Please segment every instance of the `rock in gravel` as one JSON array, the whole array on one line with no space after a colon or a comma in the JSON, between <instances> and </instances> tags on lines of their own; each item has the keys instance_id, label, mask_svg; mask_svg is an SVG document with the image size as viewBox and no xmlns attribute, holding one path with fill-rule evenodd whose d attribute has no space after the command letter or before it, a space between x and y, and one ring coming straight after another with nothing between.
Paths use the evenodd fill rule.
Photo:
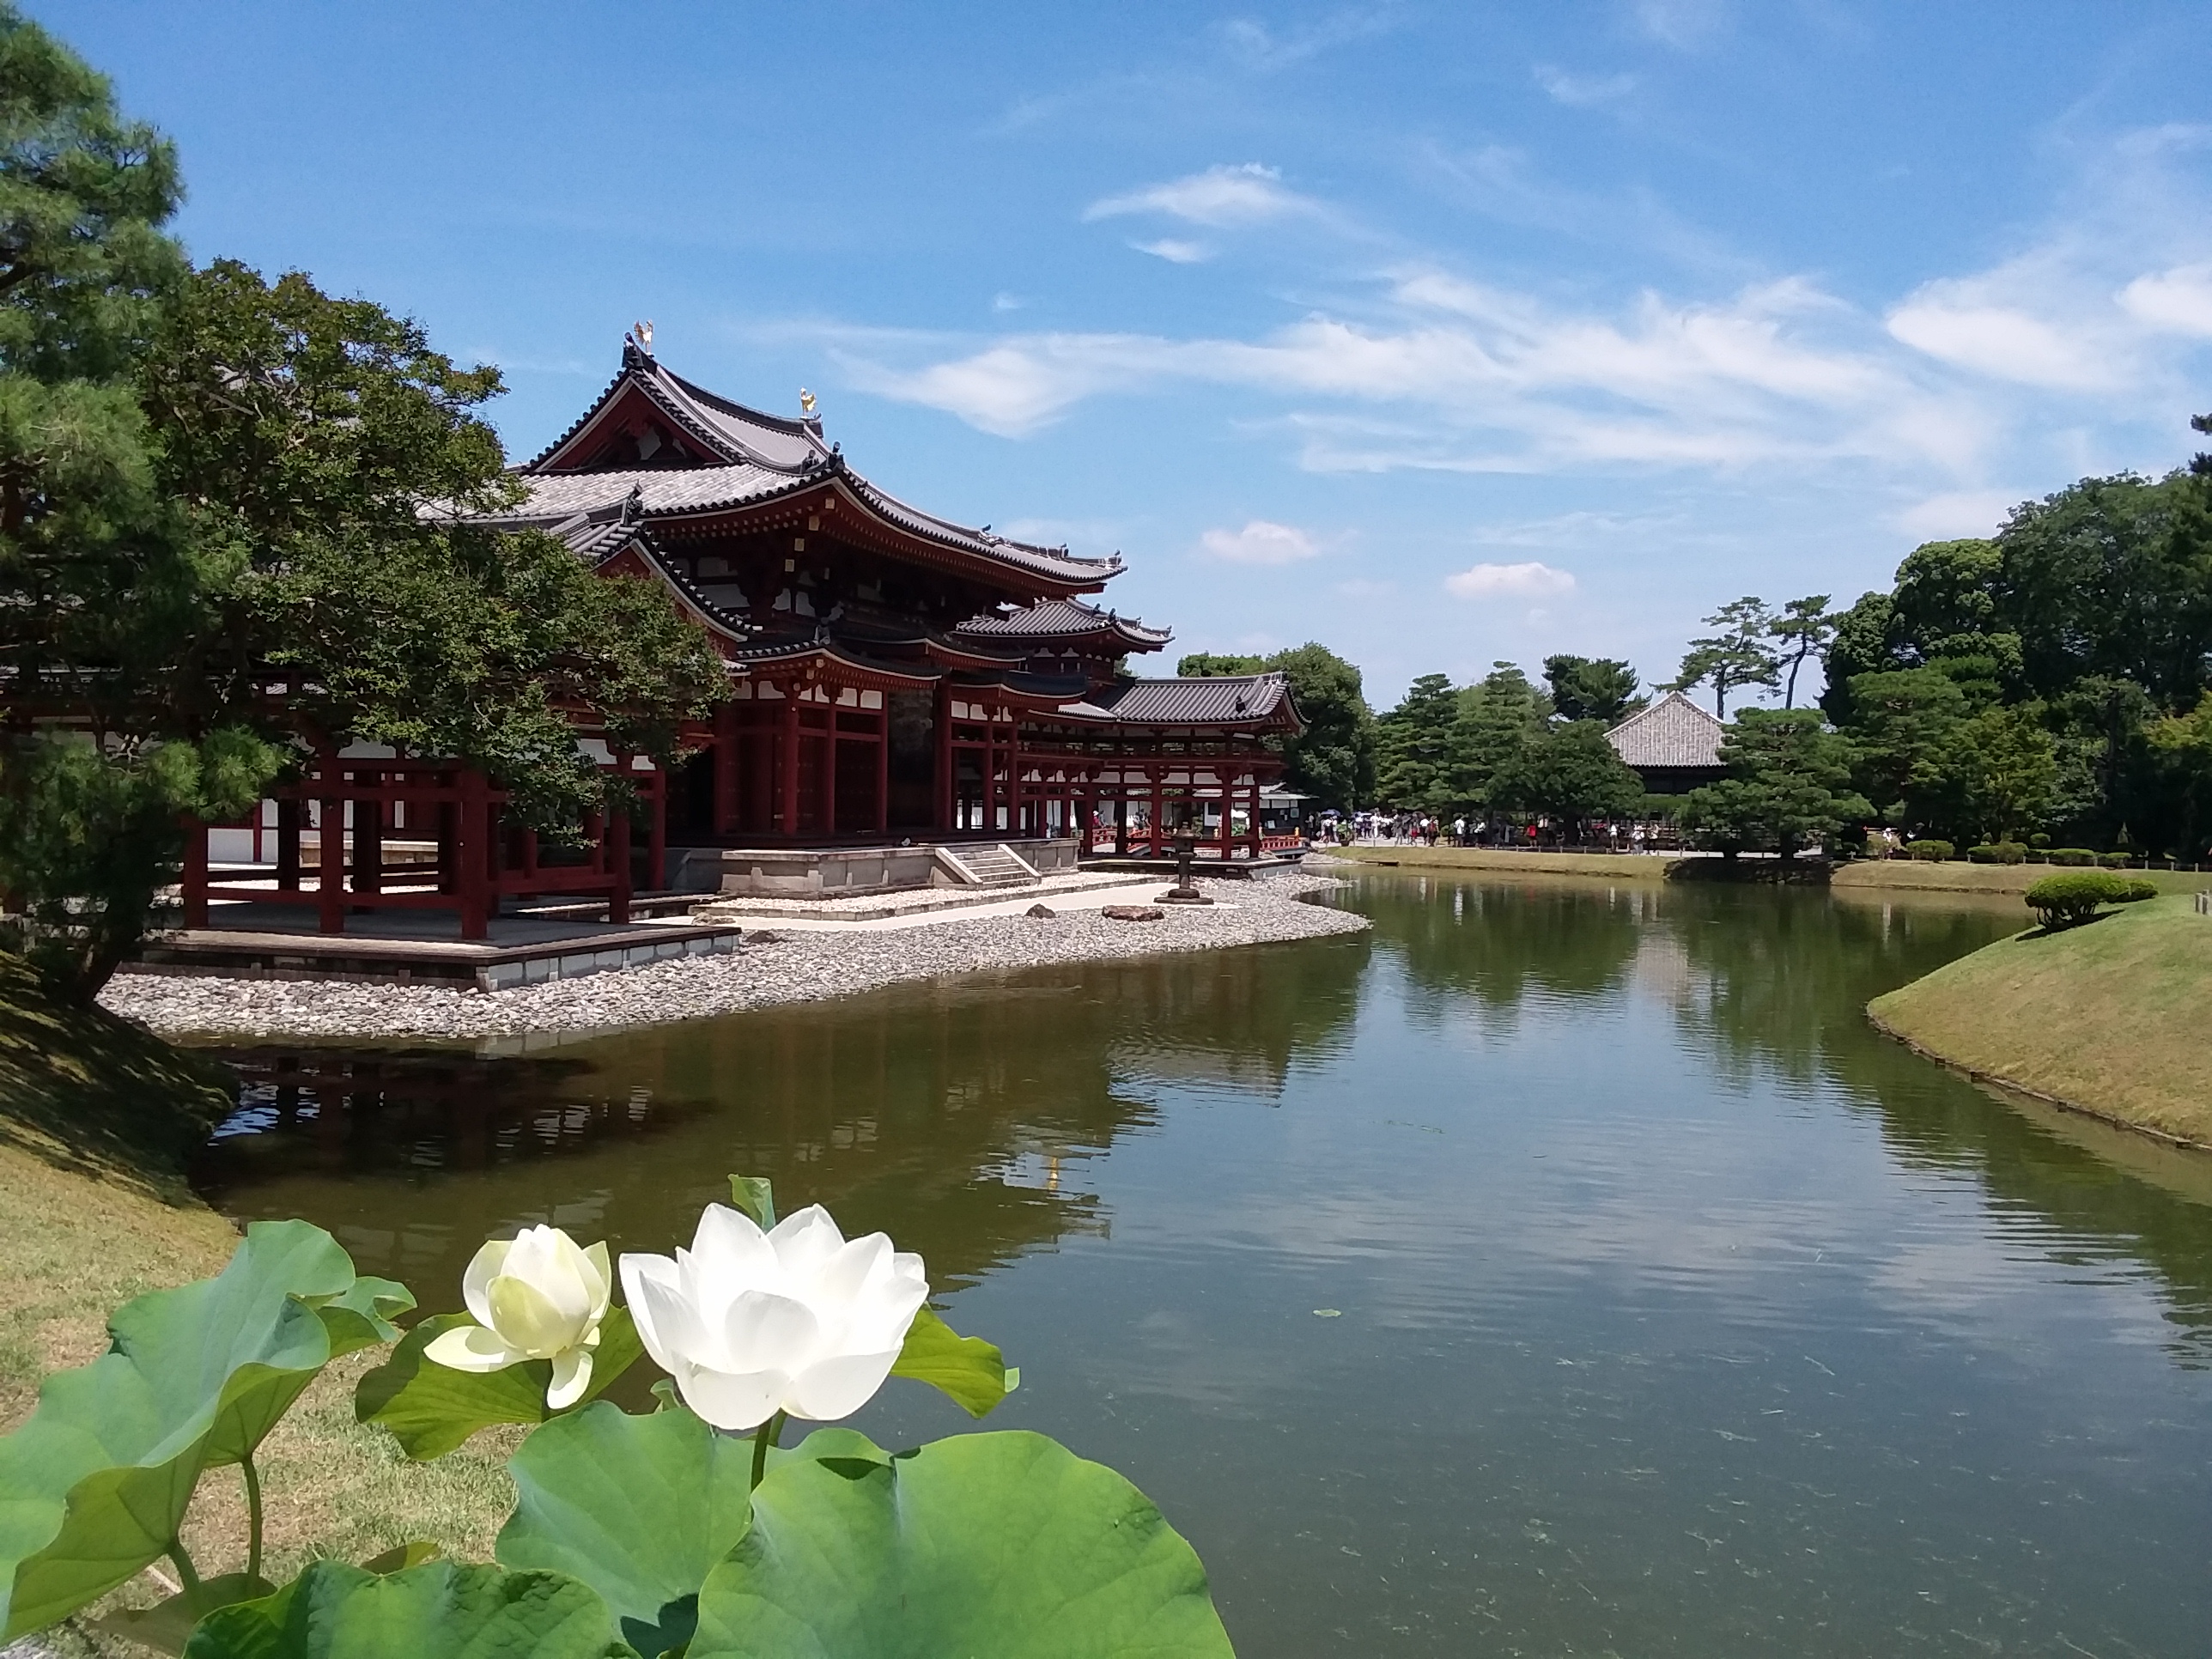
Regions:
<instances>
[{"instance_id":1,"label":"rock in gravel","mask_svg":"<svg viewBox=\"0 0 2212 1659\"><path fill-rule=\"evenodd\" d=\"M1164 920L1165 912L1156 906L1111 906L1102 908L1100 915L1109 920L1130 922L1147 922Z\"/></svg>"},{"instance_id":2,"label":"rock in gravel","mask_svg":"<svg viewBox=\"0 0 2212 1659\"><path fill-rule=\"evenodd\" d=\"M1042 902L1033 903L1024 914L1027 917L1032 919L1054 919L1057 913Z\"/></svg>"}]
</instances>

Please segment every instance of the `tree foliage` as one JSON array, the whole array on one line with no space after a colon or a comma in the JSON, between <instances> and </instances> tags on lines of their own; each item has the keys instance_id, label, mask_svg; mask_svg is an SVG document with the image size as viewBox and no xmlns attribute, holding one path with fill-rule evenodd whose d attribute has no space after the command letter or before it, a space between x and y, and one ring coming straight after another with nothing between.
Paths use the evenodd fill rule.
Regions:
<instances>
[{"instance_id":1,"label":"tree foliage","mask_svg":"<svg viewBox=\"0 0 2212 1659\"><path fill-rule=\"evenodd\" d=\"M1857 749L1860 785L1899 829L1968 842L2041 830L2060 840L2109 847L2125 835L2155 849L2197 858L2212 838L2212 798L2185 733L2212 677L2212 466L2192 466L2154 481L2130 475L2090 478L2014 510L1992 537L1925 544L1903 560L1890 591L1867 594L1839 616L1826 654L1823 706Z\"/></svg>"},{"instance_id":2,"label":"tree foliage","mask_svg":"<svg viewBox=\"0 0 2212 1659\"><path fill-rule=\"evenodd\" d=\"M1572 827L1578 840L1583 826L1591 821L1625 818L1635 813L1644 796L1639 777L1623 763L1608 741L1604 723L1593 720L1576 720L1549 725L1525 743L1492 773L1486 793L1491 805L1540 816Z\"/></svg>"},{"instance_id":3,"label":"tree foliage","mask_svg":"<svg viewBox=\"0 0 2212 1659\"><path fill-rule=\"evenodd\" d=\"M1639 679L1633 667L1626 660L1589 658L1563 653L1545 658L1544 676L1554 708L1560 717L1570 721L1596 720L1609 726L1646 705L1648 700L1638 696Z\"/></svg>"},{"instance_id":4,"label":"tree foliage","mask_svg":"<svg viewBox=\"0 0 2212 1659\"><path fill-rule=\"evenodd\" d=\"M495 369L463 369L431 349L421 329L366 301L331 299L296 272L271 283L231 261L194 272L160 228L179 196L174 156L157 134L117 114L107 84L35 26L0 12L0 675L7 676L9 719L0 731L0 890L28 921L35 957L59 991L88 998L131 945L182 854L181 817L232 819L310 748L362 739L469 762L511 791L526 819L556 832L608 799L607 786L575 744L570 713L596 715L617 744L672 760L679 721L703 711L721 676L706 641L649 585L599 579L549 538L500 532L460 518L512 499L497 437L475 410L501 389Z\"/></svg>"},{"instance_id":5,"label":"tree foliage","mask_svg":"<svg viewBox=\"0 0 2212 1659\"><path fill-rule=\"evenodd\" d=\"M1701 843L1732 857L1746 850L1773 851L1788 859L1809 843L1832 842L1844 827L1868 818L1872 808L1852 789L1850 747L1826 727L1814 710L1749 709L1741 713L1723 739L1720 756L1729 775L1719 782L1692 790L1684 801L1681 823Z\"/></svg>"},{"instance_id":6,"label":"tree foliage","mask_svg":"<svg viewBox=\"0 0 2212 1659\"><path fill-rule=\"evenodd\" d=\"M1703 622L1713 633L1691 641L1673 688L1686 692L1708 683L1713 688L1716 715L1725 719L1729 692L1751 687L1773 688L1778 680L1780 659L1768 641L1774 630L1774 617L1764 601L1754 596L1747 596L1723 605Z\"/></svg>"}]
</instances>

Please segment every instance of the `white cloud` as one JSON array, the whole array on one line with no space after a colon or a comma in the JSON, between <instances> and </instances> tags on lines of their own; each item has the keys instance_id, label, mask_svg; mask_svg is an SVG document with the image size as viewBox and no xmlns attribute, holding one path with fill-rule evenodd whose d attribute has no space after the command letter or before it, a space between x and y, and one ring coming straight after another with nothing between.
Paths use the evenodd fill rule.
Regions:
<instances>
[{"instance_id":1,"label":"white cloud","mask_svg":"<svg viewBox=\"0 0 2212 1659\"><path fill-rule=\"evenodd\" d=\"M1558 103L1575 107L1590 107L1614 101L1629 94L1636 88L1636 76L1624 72L1606 76L1578 76L1552 65L1536 65L1533 72L1539 85Z\"/></svg>"},{"instance_id":2,"label":"white cloud","mask_svg":"<svg viewBox=\"0 0 2212 1659\"><path fill-rule=\"evenodd\" d=\"M1203 172L1100 200L1088 208L1083 216L1086 222L1136 214L1160 214L1216 228L1255 224L1291 216L1317 213L1320 204L1281 185L1279 170L1253 162L1239 166L1217 165Z\"/></svg>"},{"instance_id":3,"label":"white cloud","mask_svg":"<svg viewBox=\"0 0 2212 1659\"><path fill-rule=\"evenodd\" d=\"M1200 263L1212 258L1212 250L1204 244L1185 240L1163 238L1149 242L1133 242L1128 245L1133 249L1175 264L1184 264Z\"/></svg>"},{"instance_id":4,"label":"white cloud","mask_svg":"<svg viewBox=\"0 0 2212 1659\"><path fill-rule=\"evenodd\" d=\"M2090 392L2113 389L2118 383L2122 368L2083 331L2049 322L2020 307L1978 301L1976 295L1988 284L1948 281L1929 284L1889 314L1889 331L1901 342L1941 361L1998 380L2057 390Z\"/></svg>"},{"instance_id":5,"label":"white cloud","mask_svg":"<svg viewBox=\"0 0 2212 1659\"><path fill-rule=\"evenodd\" d=\"M2212 337L2212 264L2199 264L2138 276L2117 295L2119 305L2138 322L2155 331Z\"/></svg>"},{"instance_id":6,"label":"white cloud","mask_svg":"<svg viewBox=\"0 0 2212 1659\"><path fill-rule=\"evenodd\" d=\"M1028 302L1023 297L1008 291L1000 291L993 297L992 307L994 312L1003 313L1024 308Z\"/></svg>"},{"instance_id":7,"label":"white cloud","mask_svg":"<svg viewBox=\"0 0 2212 1659\"><path fill-rule=\"evenodd\" d=\"M1630 9L1635 24L1644 34L1678 50L1692 50L1719 33L1727 24L1729 9L1724 0L1635 0Z\"/></svg>"},{"instance_id":8,"label":"white cloud","mask_svg":"<svg viewBox=\"0 0 2212 1659\"><path fill-rule=\"evenodd\" d=\"M1482 562L1446 578L1443 586L1456 599L1476 600L1502 596L1532 597L1569 592L1576 586L1573 574L1535 561L1518 563Z\"/></svg>"},{"instance_id":9,"label":"white cloud","mask_svg":"<svg viewBox=\"0 0 2212 1659\"><path fill-rule=\"evenodd\" d=\"M1206 531L1200 538L1200 547L1206 555L1232 562L1257 565L1281 565L1297 562L1317 556L1322 550L1310 533L1291 526L1255 519L1237 530L1219 528Z\"/></svg>"}]
</instances>

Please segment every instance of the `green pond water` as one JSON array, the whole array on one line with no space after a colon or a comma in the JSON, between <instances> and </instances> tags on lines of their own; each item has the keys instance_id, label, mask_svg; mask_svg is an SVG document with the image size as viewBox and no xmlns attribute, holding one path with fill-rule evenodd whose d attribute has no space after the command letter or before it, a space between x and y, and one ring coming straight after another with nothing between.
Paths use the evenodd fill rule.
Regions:
<instances>
[{"instance_id":1,"label":"green pond water","mask_svg":"<svg viewBox=\"0 0 2212 1659\"><path fill-rule=\"evenodd\" d=\"M1877 1037L1862 1018L1867 1000L2021 924L2009 905L1851 901L1819 893L1465 882L1376 875L1338 898L1375 918L1373 933L1267 949L975 978L555 1046L514 1060L388 1051L241 1054L252 1085L202 1163L205 1187L233 1214L308 1216L435 1309L456 1305L461 1267L485 1237L547 1219L622 1249L667 1249L736 1169L773 1176L783 1208L822 1200L852 1233L878 1228L924 1255L954 1325L1000 1342L1024 1382L992 1425L1042 1429L1135 1479L1206 1559L1222 1613L1243 1654L2185 1655L2212 1650L2212 1164L2064 1115L2007 1103ZM893 1381L856 1424L890 1445L962 1431L967 1419L925 1388Z\"/></svg>"}]
</instances>

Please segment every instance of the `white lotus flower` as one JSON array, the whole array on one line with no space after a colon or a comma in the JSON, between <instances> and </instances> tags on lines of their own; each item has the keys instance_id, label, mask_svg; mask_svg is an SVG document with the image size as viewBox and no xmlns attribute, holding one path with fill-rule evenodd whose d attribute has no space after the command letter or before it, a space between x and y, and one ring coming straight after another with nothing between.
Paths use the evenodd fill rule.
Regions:
<instances>
[{"instance_id":1,"label":"white lotus flower","mask_svg":"<svg viewBox=\"0 0 2212 1659\"><path fill-rule=\"evenodd\" d=\"M427 1346L425 1357L448 1368L473 1372L494 1372L527 1360L550 1359L553 1364L546 1405L556 1411L574 1404L588 1389L601 1324L609 1307L612 1279L605 1242L581 1249L562 1229L541 1225L526 1229L513 1241L489 1241L477 1252L464 1274L465 1305L477 1323L446 1331Z\"/></svg>"},{"instance_id":2,"label":"white lotus flower","mask_svg":"<svg viewBox=\"0 0 2212 1659\"><path fill-rule=\"evenodd\" d=\"M626 1298L645 1348L673 1378L684 1403L708 1423L729 1431L751 1431L778 1411L816 1422L843 1419L859 1409L881 1387L902 1347L908 1328L928 1293L920 1256L895 1251L881 1232L848 1242L819 1206L799 1210L767 1233L734 1208L710 1204L701 1218L691 1249L675 1256L625 1254L619 1263Z\"/></svg>"}]
</instances>

